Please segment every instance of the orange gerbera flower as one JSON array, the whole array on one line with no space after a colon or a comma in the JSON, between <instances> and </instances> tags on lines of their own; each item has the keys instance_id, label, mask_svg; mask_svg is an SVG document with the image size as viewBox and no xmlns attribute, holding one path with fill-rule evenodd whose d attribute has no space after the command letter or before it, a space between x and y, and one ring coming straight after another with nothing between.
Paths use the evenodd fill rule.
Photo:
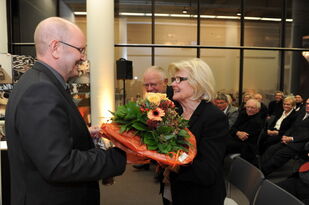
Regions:
<instances>
[{"instance_id":1,"label":"orange gerbera flower","mask_svg":"<svg viewBox=\"0 0 309 205\"><path fill-rule=\"evenodd\" d=\"M151 110L147 113L147 117L151 120L156 121L162 121L162 118L161 117L165 116L165 114L164 110L160 109L161 108L157 108L153 110Z\"/></svg>"}]
</instances>

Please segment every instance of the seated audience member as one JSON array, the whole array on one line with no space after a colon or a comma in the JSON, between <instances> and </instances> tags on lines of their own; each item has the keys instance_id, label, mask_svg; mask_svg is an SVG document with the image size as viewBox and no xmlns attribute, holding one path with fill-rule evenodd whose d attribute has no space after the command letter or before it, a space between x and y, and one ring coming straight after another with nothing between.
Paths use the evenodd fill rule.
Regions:
<instances>
[{"instance_id":1,"label":"seated audience member","mask_svg":"<svg viewBox=\"0 0 309 205\"><path fill-rule=\"evenodd\" d=\"M227 143L227 154L236 153L240 153L242 157L253 164L257 165L256 152L257 154L257 140L260 133L262 129L264 122L259 113L260 109L260 102L254 99L249 99L246 103L245 108L245 112L241 112L238 117L235 123L230 130L230 134L231 136Z\"/></svg>"},{"instance_id":2,"label":"seated audience member","mask_svg":"<svg viewBox=\"0 0 309 205\"><path fill-rule=\"evenodd\" d=\"M309 116L309 101L309 97L306 102L305 112L298 114L295 122L289 130L285 132L281 139L281 143L277 143L266 150L262 157L261 165L263 173L267 176L268 175L277 169L281 167L292 158L303 151L304 151L304 147L305 143L309 140Z\"/></svg>"},{"instance_id":3,"label":"seated audience member","mask_svg":"<svg viewBox=\"0 0 309 205\"><path fill-rule=\"evenodd\" d=\"M245 111L245 105L248 100L254 97L253 96L253 95L249 93L245 93L243 96L243 99L241 104L238 109L239 112Z\"/></svg>"},{"instance_id":4,"label":"seated audience member","mask_svg":"<svg viewBox=\"0 0 309 205\"><path fill-rule=\"evenodd\" d=\"M237 107L238 110L238 105L235 98L232 93L225 93L225 94L227 97L229 104L235 107Z\"/></svg>"},{"instance_id":5,"label":"seated audience member","mask_svg":"<svg viewBox=\"0 0 309 205\"><path fill-rule=\"evenodd\" d=\"M218 93L216 99L215 97L214 103L220 110L224 112L228 118L229 127L231 127L235 122L237 118L238 114L238 109L230 104L229 105L228 98L225 94L221 93Z\"/></svg>"},{"instance_id":6,"label":"seated audience member","mask_svg":"<svg viewBox=\"0 0 309 205\"><path fill-rule=\"evenodd\" d=\"M304 104L302 96L300 94L296 94L295 97L296 102L295 111L297 112L301 110L302 108L303 106L304 108Z\"/></svg>"},{"instance_id":7,"label":"seated audience member","mask_svg":"<svg viewBox=\"0 0 309 205\"><path fill-rule=\"evenodd\" d=\"M306 162L301 165L296 173L292 174L291 176L286 179L282 181L277 183L277 185L289 192L302 201L307 205L309 205L309 162L308 158ZM307 147L305 148L307 152L309 151L309 147L305 146ZM309 152L307 155L309 156Z\"/></svg>"},{"instance_id":8,"label":"seated audience member","mask_svg":"<svg viewBox=\"0 0 309 205\"><path fill-rule=\"evenodd\" d=\"M287 130L291 128L292 125L296 119L296 113L294 109L295 105L295 99L293 96L289 96L284 99L283 104L283 110L284 110L281 116L275 116L271 119L270 120L267 126L267 128L261 137L260 144L260 154L261 154L269 147L274 144L279 143L283 135Z\"/></svg>"},{"instance_id":9,"label":"seated audience member","mask_svg":"<svg viewBox=\"0 0 309 205\"><path fill-rule=\"evenodd\" d=\"M253 95L253 98L257 100L261 103L261 108L260 110L261 116L263 119L267 119L266 118L268 115L268 110L266 106L262 101L263 101L263 97L262 94L258 93L257 93Z\"/></svg>"},{"instance_id":10,"label":"seated audience member","mask_svg":"<svg viewBox=\"0 0 309 205\"><path fill-rule=\"evenodd\" d=\"M274 115L275 116L281 115L283 111L283 103L284 93L281 91L276 91L274 95L274 100L269 103L268 108L268 115L270 116Z\"/></svg>"}]
</instances>

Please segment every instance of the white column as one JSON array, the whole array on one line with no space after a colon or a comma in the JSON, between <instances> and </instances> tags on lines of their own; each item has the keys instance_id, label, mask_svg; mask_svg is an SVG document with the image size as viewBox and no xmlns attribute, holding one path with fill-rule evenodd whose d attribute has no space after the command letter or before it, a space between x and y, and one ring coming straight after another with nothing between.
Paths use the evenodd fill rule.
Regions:
<instances>
[{"instance_id":1,"label":"white column","mask_svg":"<svg viewBox=\"0 0 309 205\"><path fill-rule=\"evenodd\" d=\"M7 28L7 19L6 4L6 0L0 0L0 32L1 30L0 39L0 53L7 53L8 51L8 45Z\"/></svg>"},{"instance_id":2,"label":"white column","mask_svg":"<svg viewBox=\"0 0 309 205\"><path fill-rule=\"evenodd\" d=\"M120 43L126 44L127 42L127 19L126 17L123 17L119 18L119 33ZM121 54L120 56L125 59L128 59L127 50L127 48L126 47L122 47L121 50Z\"/></svg>"},{"instance_id":3,"label":"white column","mask_svg":"<svg viewBox=\"0 0 309 205\"><path fill-rule=\"evenodd\" d=\"M99 125L111 117L110 111L114 111L115 107L115 94L114 83L115 79L114 70L115 61L114 56L114 0L87 0L87 48L88 58L90 61L90 74L91 96L91 119L92 125Z\"/></svg>"}]
</instances>

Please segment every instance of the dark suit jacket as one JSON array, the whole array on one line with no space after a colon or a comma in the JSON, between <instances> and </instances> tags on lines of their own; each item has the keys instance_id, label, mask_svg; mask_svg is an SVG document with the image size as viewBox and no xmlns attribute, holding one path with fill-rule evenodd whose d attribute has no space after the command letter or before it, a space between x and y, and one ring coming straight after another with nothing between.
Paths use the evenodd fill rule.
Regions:
<instances>
[{"instance_id":1,"label":"dark suit jacket","mask_svg":"<svg viewBox=\"0 0 309 205\"><path fill-rule=\"evenodd\" d=\"M119 175L125 170L126 158L124 153L118 149L112 149L105 151L94 147L91 137L85 123L79 113L70 96L52 72L42 64L38 62L29 71L25 73L15 86L10 96L6 112L6 133L8 144L9 159L11 174L11 205L18 205L24 204L29 205L42 205L71 204L78 205L99 204L99 189L97 181L99 179Z\"/></svg>"},{"instance_id":2,"label":"dark suit jacket","mask_svg":"<svg viewBox=\"0 0 309 205\"><path fill-rule=\"evenodd\" d=\"M246 111L241 111L243 112L240 112L238 117L236 121L232 127L231 126L230 132L231 136L238 141L242 141L236 135L237 131L243 131L248 133L249 135L248 139L244 141L255 145L256 145L258 137L262 129L264 124L264 120L262 118L260 113L250 116L247 115Z\"/></svg>"},{"instance_id":3,"label":"dark suit jacket","mask_svg":"<svg viewBox=\"0 0 309 205\"><path fill-rule=\"evenodd\" d=\"M281 115L283 111L283 100L282 100L278 102L274 100L275 101L271 101L268 106L268 112L269 116L275 115L276 116Z\"/></svg>"},{"instance_id":4,"label":"dark suit jacket","mask_svg":"<svg viewBox=\"0 0 309 205\"><path fill-rule=\"evenodd\" d=\"M281 137L287 130L291 128L292 124L294 124L294 123L296 119L297 115L294 109L290 114L290 115L285 118L281 123L278 136L280 136L280 140L281 138ZM274 128L276 124L276 123L279 119L282 116L275 116L273 120L270 124L268 128L269 130L273 130L276 128Z\"/></svg>"},{"instance_id":5,"label":"dark suit jacket","mask_svg":"<svg viewBox=\"0 0 309 205\"><path fill-rule=\"evenodd\" d=\"M202 101L191 116L189 123L189 130L195 135L197 142L197 155L193 161L193 163L186 166L181 166L178 173L171 173L171 185L173 204L222 204L226 195L223 171L223 162L227 137L228 139L228 123L226 115L211 103L204 101Z\"/></svg>"},{"instance_id":6,"label":"dark suit jacket","mask_svg":"<svg viewBox=\"0 0 309 205\"><path fill-rule=\"evenodd\" d=\"M298 151L302 151L304 150L304 146L309 140L309 117L307 117L304 121L303 119L306 113L304 112L297 116L297 118L295 122L289 130L284 133L284 135L293 137L293 142L287 144L288 147L294 150Z\"/></svg>"}]
</instances>

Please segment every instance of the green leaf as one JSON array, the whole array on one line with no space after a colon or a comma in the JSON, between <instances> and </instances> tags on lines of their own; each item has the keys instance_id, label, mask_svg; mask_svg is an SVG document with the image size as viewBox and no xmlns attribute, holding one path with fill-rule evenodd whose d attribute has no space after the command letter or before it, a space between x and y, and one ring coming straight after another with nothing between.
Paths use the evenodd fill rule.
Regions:
<instances>
[{"instance_id":1,"label":"green leaf","mask_svg":"<svg viewBox=\"0 0 309 205\"><path fill-rule=\"evenodd\" d=\"M143 140L145 144L149 145L153 145L153 146L158 144L155 140L154 138L150 137L144 137L144 139Z\"/></svg>"},{"instance_id":2,"label":"green leaf","mask_svg":"<svg viewBox=\"0 0 309 205\"><path fill-rule=\"evenodd\" d=\"M158 148L158 146L156 145L149 145L147 146L148 150L157 150Z\"/></svg>"},{"instance_id":3,"label":"green leaf","mask_svg":"<svg viewBox=\"0 0 309 205\"><path fill-rule=\"evenodd\" d=\"M127 126L126 125L122 125L120 131L120 133L124 133L122 132L126 131Z\"/></svg>"},{"instance_id":4,"label":"green leaf","mask_svg":"<svg viewBox=\"0 0 309 205\"><path fill-rule=\"evenodd\" d=\"M190 136L186 130L182 129L178 132L178 135L186 138L190 137Z\"/></svg>"},{"instance_id":5,"label":"green leaf","mask_svg":"<svg viewBox=\"0 0 309 205\"><path fill-rule=\"evenodd\" d=\"M171 135L164 135L164 138L167 140L173 139L177 137L177 135L173 134L169 134Z\"/></svg>"},{"instance_id":6,"label":"green leaf","mask_svg":"<svg viewBox=\"0 0 309 205\"><path fill-rule=\"evenodd\" d=\"M156 131L159 135L162 134L167 134L172 133L173 128L168 126L161 126L159 127L158 127Z\"/></svg>"},{"instance_id":7,"label":"green leaf","mask_svg":"<svg viewBox=\"0 0 309 205\"><path fill-rule=\"evenodd\" d=\"M168 154L166 153L170 152L171 148L172 148L170 144L158 144L158 146L160 153Z\"/></svg>"},{"instance_id":8,"label":"green leaf","mask_svg":"<svg viewBox=\"0 0 309 205\"><path fill-rule=\"evenodd\" d=\"M147 130L147 126L140 122L135 122L132 124L132 128L133 127L137 130L142 131L146 131Z\"/></svg>"}]
</instances>

